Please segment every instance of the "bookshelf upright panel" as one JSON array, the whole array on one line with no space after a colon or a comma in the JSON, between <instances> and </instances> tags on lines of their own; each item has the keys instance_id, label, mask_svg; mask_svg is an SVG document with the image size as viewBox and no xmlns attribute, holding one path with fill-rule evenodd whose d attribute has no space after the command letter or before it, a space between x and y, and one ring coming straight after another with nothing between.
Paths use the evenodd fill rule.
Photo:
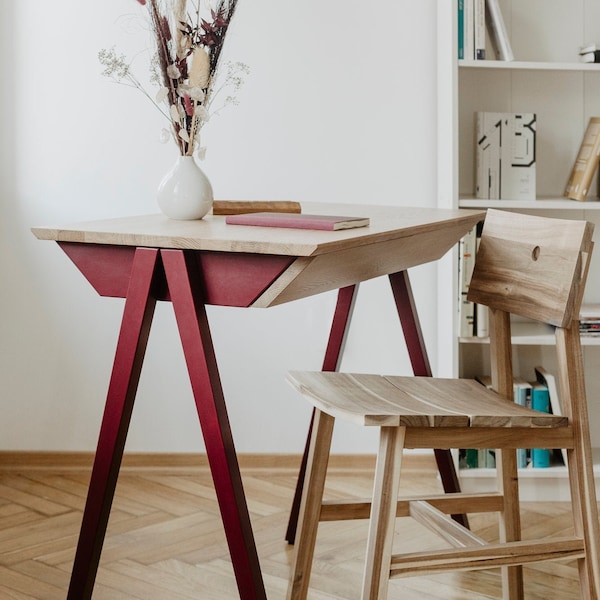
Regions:
<instances>
[{"instance_id":1,"label":"bookshelf upright panel","mask_svg":"<svg viewBox=\"0 0 600 600\"><path fill-rule=\"evenodd\" d=\"M600 115L600 64L580 63L578 49L586 42L600 42L600 1L589 0L499 0L515 61L507 62L496 60L489 38L486 45L486 61L458 60L457 0L438 0L438 161L439 205L449 207L493 207L527 213L539 213L562 218L586 219L596 223L596 241L600 240L600 202L597 197L598 175L594 176L588 200L581 202L565 199L563 192L589 118ZM475 115L477 111L536 114L536 200L520 201L501 199L488 201L475 198L475 160L476 138ZM458 338L458 253L454 253L452 266L447 263L440 266L439 285L440 320L451 319L440 331L439 360L441 375L482 376L489 367L486 338ZM514 357L515 373L533 381L535 366L541 365L550 370L555 368L552 336L545 332L535 332L526 324L512 332L518 345ZM593 445L600 450L600 404L595 401L600 395L600 338L591 338L585 342L585 360ZM544 473L532 473L530 489L524 489L524 495L533 499L547 495L554 486L559 486L555 497L563 497L566 483L560 470L551 469ZM598 251L593 259L584 303L600 303L600 256ZM485 486L486 473L463 473L463 479L477 481L476 490ZM442 340L451 328L454 342L449 350ZM449 270L454 281L448 284Z\"/></svg>"}]
</instances>

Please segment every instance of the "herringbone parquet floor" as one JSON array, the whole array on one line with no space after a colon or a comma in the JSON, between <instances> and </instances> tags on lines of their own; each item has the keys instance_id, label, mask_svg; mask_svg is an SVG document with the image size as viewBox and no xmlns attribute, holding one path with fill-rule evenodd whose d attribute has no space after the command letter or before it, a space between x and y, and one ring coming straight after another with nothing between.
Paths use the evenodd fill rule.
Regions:
<instances>
[{"instance_id":1,"label":"herringbone parquet floor","mask_svg":"<svg viewBox=\"0 0 600 600\"><path fill-rule=\"evenodd\" d=\"M229 600L238 597L208 468L175 466L171 468L128 467L121 471L94 594L94 600ZM14 467L0 460L0 600L61 600L65 598L88 483L89 469ZM242 473L269 600L284 599L292 549L283 540L297 467L278 467L276 459L272 465L243 467ZM365 544L366 522L321 523L311 587L310 600L358 600ZM474 600L500 598L499 572L493 570L474 573L391 580L389 600ZM576 568L573 563L555 563L526 569L526 598L533 600L573 600L579 597ZM572 527L565 503L537 503L528 505L524 516L525 536L539 533L560 534ZM328 495L366 497L370 495L371 473L367 469L332 468L328 485ZM432 536L408 520L403 530L396 534L395 546L412 549L432 543ZM434 470L420 466L404 482L405 489L435 491L439 489ZM470 524L481 536L492 539L497 533L491 521L473 516Z\"/></svg>"}]
</instances>

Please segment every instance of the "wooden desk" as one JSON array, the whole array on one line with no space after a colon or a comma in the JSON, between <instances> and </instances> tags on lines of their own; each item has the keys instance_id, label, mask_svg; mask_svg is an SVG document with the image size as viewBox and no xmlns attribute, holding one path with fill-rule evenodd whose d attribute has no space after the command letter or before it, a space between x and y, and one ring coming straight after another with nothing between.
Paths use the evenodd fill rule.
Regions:
<instances>
[{"instance_id":1,"label":"wooden desk","mask_svg":"<svg viewBox=\"0 0 600 600\"><path fill-rule=\"evenodd\" d=\"M389 275L415 375L431 375L406 271L410 267L438 259L486 214L482 211L305 204L302 212L371 217L367 228L331 232L226 225L223 217L206 216L202 221L171 221L160 214L82 223L61 227L37 227L32 230L39 239L56 241L100 295L125 298L124 311L67 599L84 600L91 598L156 301L170 301L174 309L239 591L242 600L262 600L266 597L205 308L207 304L242 307L268 307L335 289L340 289L323 370L337 369L358 283L378 276ZM456 489L458 484L447 450L437 454L446 490ZM295 522L292 514L288 539L293 539Z\"/></svg>"}]
</instances>

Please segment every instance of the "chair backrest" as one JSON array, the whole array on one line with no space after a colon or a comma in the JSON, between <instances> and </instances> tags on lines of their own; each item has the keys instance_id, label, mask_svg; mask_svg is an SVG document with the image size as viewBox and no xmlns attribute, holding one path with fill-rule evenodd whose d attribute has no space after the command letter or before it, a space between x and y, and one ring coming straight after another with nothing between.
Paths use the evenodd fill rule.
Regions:
<instances>
[{"instance_id":1,"label":"chair backrest","mask_svg":"<svg viewBox=\"0 0 600 600\"><path fill-rule=\"evenodd\" d=\"M468 300L510 313L565 328L570 326L572 319L578 319L592 248L593 223L580 220L568 220L514 213L507 211L488 209L468 294Z\"/></svg>"}]
</instances>

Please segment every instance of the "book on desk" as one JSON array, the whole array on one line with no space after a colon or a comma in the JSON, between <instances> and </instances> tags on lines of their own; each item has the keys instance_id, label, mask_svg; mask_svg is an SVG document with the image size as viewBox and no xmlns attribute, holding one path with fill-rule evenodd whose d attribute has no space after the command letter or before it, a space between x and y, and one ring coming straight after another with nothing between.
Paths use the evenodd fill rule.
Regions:
<instances>
[{"instance_id":1,"label":"book on desk","mask_svg":"<svg viewBox=\"0 0 600 600\"><path fill-rule=\"evenodd\" d=\"M369 225L369 218L359 217L352 217L332 215L323 215L296 213L264 212L260 213L254 213L230 215L226 216L226 223L233 225L272 227L305 229L326 230L330 231L335 230L348 229L367 226Z\"/></svg>"}]
</instances>

